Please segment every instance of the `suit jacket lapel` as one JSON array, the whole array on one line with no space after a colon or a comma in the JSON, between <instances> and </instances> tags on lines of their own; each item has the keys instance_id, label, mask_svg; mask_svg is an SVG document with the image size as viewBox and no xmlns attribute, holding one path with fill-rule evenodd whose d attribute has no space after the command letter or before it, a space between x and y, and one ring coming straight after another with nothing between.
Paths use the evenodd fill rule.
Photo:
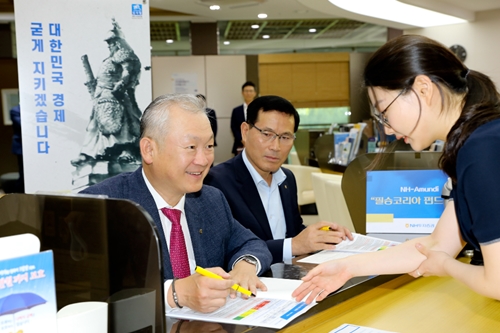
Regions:
<instances>
[{"instance_id":1,"label":"suit jacket lapel","mask_svg":"<svg viewBox=\"0 0 500 333\"><path fill-rule=\"evenodd\" d=\"M251 211L269 239L273 239L271 228L270 228L266 213L256 186L244 162L241 153L235 158L235 162L234 164L238 189Z\"/></svg>"},{"instance_id":2,"label":"suit jacket lapel","mask_svg":"<svg viewBox=\"0 0 500 333\"><path fill-rule=\"evenodd\" d=\"M142 175L142 167L139 167L132 175L131 180L133 184L129 187L129 196L131 200L139 204L150 214L156 228L159 243L161 250L163 271L164 279L166 279L173 276L172 268L170 262L170 258L164 231L161 222L157 207L153 198L147 187Z\"/></svg>"},{"instance_id":3,"label":"suit jacket lapel","mask_svg":"<svg viewBox=\"0 0 500 333\"><path fill-rule=\"evenodd\" d=\"M289 181L288 176L279 187L280 196L283 208L285 220L287 228L287 236L294 234L294 223L293 225L294 218L292 209L291 204L291 198L290 191L288 183Z\"/></svg>"},{"instance_id":4,"label":"suit jacket lapel","mask_svg":"<svg viewBox=\"0 0 500 333\"><path fill-rule=\"evenodd\" d=\"M205 227L205 219L202 212L199 208L201 203L193 200L200 193L192 193L190 194L186 194L185 207L185 212L188 223L189 230L195 258L197 265L203 267L208 267L210 266L205 255L205 251L202 245L207 243L203 239L203 233L202 231Z\"/></svg>"}]
</instances>

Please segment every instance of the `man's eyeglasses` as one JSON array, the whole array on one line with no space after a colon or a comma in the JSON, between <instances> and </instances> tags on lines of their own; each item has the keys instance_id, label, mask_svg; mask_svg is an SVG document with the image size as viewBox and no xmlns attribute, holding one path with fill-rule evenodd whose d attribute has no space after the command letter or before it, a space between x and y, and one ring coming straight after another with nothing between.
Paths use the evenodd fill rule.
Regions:
<instances>
[{"instance_id":1,"label":"man's eyeglasses","mask_svg":"<svg viewBox=\"0 0 500 333\"><path fill-rule=\"evenodd\" d=\"M261 133L262 141L267 142L272 142L277 138L279 138L279 142L284 145L292 145L296 137L295 134L286 133L282 134L278 134L273 131L269 130L263 130L254 125L249 123L249 125L257 130Z\"/></svg>"},{"instance_id":2,"label":"man's eyeglasses","mask_svg":"<svg viewBox=\"0 0 500 333\"><path fill-rule=\"evenodd\" d=\"M391 128L391 126L385 114L388 110L391 105L408 89L405 88L395 97L383 111L379 112L373 104L369 104L371 105L371 113L374 118L380 123L385 126L389 128Z\"/></svg>"}]
</instances>

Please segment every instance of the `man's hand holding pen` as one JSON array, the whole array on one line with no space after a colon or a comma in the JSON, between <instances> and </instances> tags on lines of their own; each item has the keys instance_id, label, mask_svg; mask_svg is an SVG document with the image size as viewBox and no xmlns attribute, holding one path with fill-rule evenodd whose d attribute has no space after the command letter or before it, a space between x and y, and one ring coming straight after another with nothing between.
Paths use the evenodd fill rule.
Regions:
<instances>
[{"instance_id":1,"label":"man's hand holding pen","mask_svg":"<svg viewBox=\"0 0 500 333\"><path fill-rule=\"evenodd\" d=\"M219 279L213 279L196 273L182 279L178 279L175 283L175 286L179 305L183 307L185 306L197 311L205 313L213 312L223 306L226 302L227 297L230 293L232 285L234 285L234 282L229 274L219 267L210 268L210 271L222 277ZM176 307L174 303L170 301L171 295L171 287L168 295L169 299L169 303L172 307Z\"/></svg>"},{"instance_id":2,"label":"man's hand holding pen","mask_svg":"<svg viewBox=\"0 0 500 333\"><path fill-rule=\"evenodd\" d=\"M339 243L346 239L352 240L353 238L351 231L346 227L330 222L320 221L309 226L298 235L292 239L292 254L295 256L316 252L322 250L330 250L335 248L335 244Z\"/></svg>"}]
</instances>

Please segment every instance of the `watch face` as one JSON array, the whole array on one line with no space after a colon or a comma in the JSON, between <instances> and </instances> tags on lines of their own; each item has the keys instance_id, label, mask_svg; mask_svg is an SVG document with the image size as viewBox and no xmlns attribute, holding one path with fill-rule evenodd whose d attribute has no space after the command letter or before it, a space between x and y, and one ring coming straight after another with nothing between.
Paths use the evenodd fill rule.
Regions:
<instances>
[{"instance_id":1,"label":"watch face","mask_svg":"<svg viewBox=\"0 0 500 333\"><path fill-rule=\"evenodd\" d=\"M246 257L241 258L245 261L251 264L256 265L257 265L257 261L253 258L249 256L244 256Z\"/></svg>"},{"instance_id":2,"label":"watch face","mask_svg":"<svg viewBox=\"0 0 500 333\"><path fill-rule=\"evenodd\" d=\"M460 45L456 44L450 47L450 49L462 62L465 61L466 57L467 57L467 53L464 47Z\"/></svg>"}]
</instances>

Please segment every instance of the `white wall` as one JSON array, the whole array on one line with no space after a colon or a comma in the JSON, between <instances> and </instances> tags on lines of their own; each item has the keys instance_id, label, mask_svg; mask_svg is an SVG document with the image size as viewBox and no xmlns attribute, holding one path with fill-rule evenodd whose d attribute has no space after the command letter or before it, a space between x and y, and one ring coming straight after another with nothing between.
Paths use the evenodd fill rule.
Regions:
<instances>
[{"instance_id":1,"label":"white wall","mask_svg":"<svg viewBox=\"0 0 500 333\"><path fill-rule=\"evenodd\" d=\"M404 34L416 34L423 35L436 40L449 47L454 44L460 44L467 50L467 57L465 61L466 66L472 69L483 73L489 76L496 83L498 88L500 88L500 10L476 12L476 19L474 22L438 27L419 29L406 30Z\"/></svg>"},{"instance_id":2,"label":"white wall","mask_svg":"<svg viewBox=\"0 0 500 333\"><path fill-rule=\"evenodd\" d=\"M198 88L198 92L206 96L208 106L216 111L218 124L217 143L215 150L215 165L232 158L231 150L234 139L230 129L230 120L232 109L236 106L242 104L241 86L246 80L246 63L244 55L231 56L222 55L218 56L190 56L152 57L152 73L153 99L165 93L174 93L172 74L185 73L196 74Z\"/></svg>"}]
</instances>

